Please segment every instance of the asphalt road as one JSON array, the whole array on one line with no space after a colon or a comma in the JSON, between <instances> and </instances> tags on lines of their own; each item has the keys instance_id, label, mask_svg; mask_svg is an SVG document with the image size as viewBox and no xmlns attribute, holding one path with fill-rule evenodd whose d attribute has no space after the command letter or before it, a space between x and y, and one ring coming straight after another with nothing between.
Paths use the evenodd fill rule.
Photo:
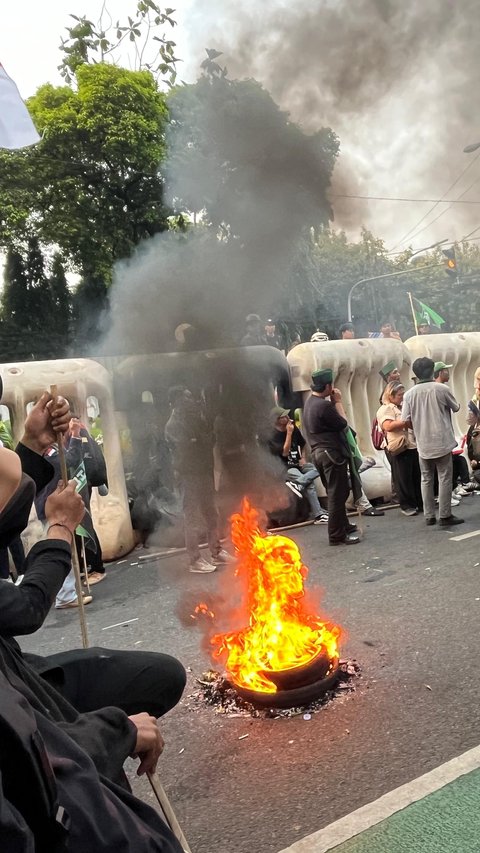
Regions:
<instances>
[{"instance_id":1,"label":"asphalt road","mask_svg":"<svg viewBox=\"0 0 480 853\"><path fill-rule=\"evenodd\" d=\"M138 561L142 552L134 552L126 562L109 567L107 580L94 588L95 600L87 609L90 645L160 650L177 655L191 671L183 701L161 723L167 744L159 772L194 853L276 853L304 836L480 743L478 704L480 645L477 616L480 610L480 535L455 543L450 537L480 529L480 495L466 496L456 511L467 523L451 529L426 528L423 517L406 518L394 509L381 518L364 519L365 537L360 546L329 548L324 527L304 527L293 534L310 569L308 586L322 586L324 611L346 629L341 654L358 659L363 669L355 693L339 697L307 721L301 717L274 720L238 719L215 714L213 707L197 707L190 697L195 688L194 678L210 665L207 653L202 651L200 631L188 617L191 604L220 589L227 595L233 580L225 571L205 576L188 574L183 554L157 561ZM46 653L80 645L77 613L52 611L42 630L22 643L25 649ZM148 786L142 782L137 790L150 800ZM108 627L125 620L134 620L122 627Z\"/></svg>"}]
</instances>

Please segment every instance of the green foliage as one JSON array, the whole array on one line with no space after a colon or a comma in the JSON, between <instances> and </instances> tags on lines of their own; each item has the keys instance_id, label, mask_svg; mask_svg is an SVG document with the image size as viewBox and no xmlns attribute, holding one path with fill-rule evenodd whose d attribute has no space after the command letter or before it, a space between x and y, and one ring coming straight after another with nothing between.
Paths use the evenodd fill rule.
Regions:
<instances>
[{"instance_id":1,"label":"green foliage","mask_svg":"<svg viewBox=\"0 0 480 853\"><path fill-rule=\"evenodd\" d=\"M363 228L359 242L349 242L345 233L324 229L317 238L303 241L291 269L290 284L281 301L277 316L292 329L299 328L307 338L317 326L325 331L333 338L337 336L338 326L347 319L347 306L348 294L353 285L363 279L404 271L408 274L384 278L362 284L353 292L352 307L357 335L362 336L379 329L381 322L386 319L393 321L405 340L415 333L408 292L434 309L447 321L442 331L472 331L478 328L477 318L480 307L479 291L480 279L480 248L473 244L455 245L459 274L456 280L446 275L440 249L412 258L411 249L393 257L388 255L383 242Z\"/></svg>"},{"instance_id":2,"label":"green foliage","mask_svg":"<svg viewBox=\"0 0 480 853\"><path fill-rule=\"evenodd\" d=\"M168 85L174 85L176 74L175 42L166 38L161 29L166 25L174 28L175 22L172 16L174 9L168 8L163 11L153 0L138 0L133 18L128 15L128 23L114 22L104 2L100 21L96 24L84 16L70 15L76 23L67 29L68 37L61 42L61 51L65 55L58 69L68 84L74 84L79 67L83 65L110 61L115 62L119 47L128 41L134 48L134 70L145 69L152 72L155 78L164 77Z\"/></svg>"},{"instance_id":3,"label":"green foliage","mask_svg":"<svg viewBox=\"0 0 480 853\"><path fill-rule=\"evenodd\" d=\"M100 277L108 284L114 260L128 256L138 241L166 228L166 212L162 204L163 182L158 168L165 154L164 132L167 119L165 101L149 71L133 72L105 64L79 66L77 74L78 91L65 87L42 86L28 102L30 112L43 139L38 145L23 152L0 152L0 209L6 211L0 233L3 245L16 245L34 232L44 244L58 246L75 270L88 277Z\"/></svg>"},{"instance_id":4,"label":"green foliage","mask_svg":"<svg viewBox=\"0 0 480 853\"><path fill-rule=\"evenodd\" d=\"M326 224L333 214L326 196L339 146L338 138L328 127L308 136L281 111L268 92L254 80L229 80L215 61L218 52L207 51L206 72L194 85L177 87L168 98L171 121L168 140L171 153L171 186L176 208L199 214L225 238L235 237L247 241L260 234L267 240L274 239L275 233L286 227L295 232L306 225Z\"/></svg>"},{"instance_id":5,"label":"green foliage","mask_svg":"<svg viewBox=\"0 0 480 853\"><path fill-rule=\"evenodd\" d=\"M0 357L2 361L40 359L59 357L65 353L68 339L69 327L69 295L64 271L59 256L54 259L50 278L45 271L45 261L37 239L32 236L28 242L28 246L23 255L17 250L9 249L5 265L1 312Z\"/></svg>"}]
</instances>

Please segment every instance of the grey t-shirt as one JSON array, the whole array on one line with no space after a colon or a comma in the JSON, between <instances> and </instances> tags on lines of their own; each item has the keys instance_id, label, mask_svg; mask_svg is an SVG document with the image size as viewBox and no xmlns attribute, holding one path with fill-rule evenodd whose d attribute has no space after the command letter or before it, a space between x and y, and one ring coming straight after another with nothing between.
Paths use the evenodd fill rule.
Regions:
<instances>
[{"instance_id":1,"label":"grey t-shirt","mask_svg":"<svg viewBox=\"0 0 480 853\"><path fill-rule=\"evenodd\" d=\"M411 420L418 450L419 456L426 459L431 459L443 456L449 453L457 444L454 434L451 418L451 412L457 412L460 406L447 386L433 381L419 383L405 393L402 408L402 419Z\"/></svg>"}]
</instances>

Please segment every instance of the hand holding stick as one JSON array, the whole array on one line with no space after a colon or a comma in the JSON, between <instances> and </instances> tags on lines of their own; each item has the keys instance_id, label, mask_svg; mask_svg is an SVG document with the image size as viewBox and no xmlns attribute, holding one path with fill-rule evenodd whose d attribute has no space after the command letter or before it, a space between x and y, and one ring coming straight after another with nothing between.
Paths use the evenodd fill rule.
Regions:
<instances>
[{"instance_id":1,"label":"hand holding stick","mask_svg":"<svg viewBox=\"0 0 480 853\"><path fill-rule=\"evenodd\" d=\"M79 615L83 647L87 649L89 645L83 598L79 561L75 541L75 535L73 533L71 551L72 563L75 579L75 584L79 610ZM65 450L63 442L63 433L59 430L56 434L58 449L61 473L62 478L65 485L68 483L68 475L66 461ZM55 401L58 394L57 385L51 385L50 392Z\"/></svg>"}]
</instances>

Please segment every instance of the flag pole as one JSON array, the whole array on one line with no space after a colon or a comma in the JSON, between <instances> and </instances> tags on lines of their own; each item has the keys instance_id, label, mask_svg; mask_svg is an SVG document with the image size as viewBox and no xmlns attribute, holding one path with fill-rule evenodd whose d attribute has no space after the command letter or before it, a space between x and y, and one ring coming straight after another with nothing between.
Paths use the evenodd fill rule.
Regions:
<instances>
[{"instance_id":1,"label":"flag pole","mask_svg":"<svg viewBox=\"0 0 480 853\"><path fill-rule=\"evenodd\" d=\"M408 295L414 323L415 331L416 336L418 336L418 328L415 310L414 311L412 296L411 292L408 292Z\"/></svg>"},{"instance_id":2,"label":"flag pole","mask_svg":"<svg viewBox=\"0 0 480 853\"><path fill-rule=\"evenodd\" d=\"M90 594L90 587L88 577L88 570L86 554L85 545L85 541L83 536L81 536L82 555L84 570L84 582L87 589L87 594Z\"/></svg>"},{"instance_id":3,"label":"flag pole","mask_svg":"<svg viewBox=\"0 0 480 853\"><path fill-rule=\"evenodd\" d=\"M72 564L74 573L80 623L83 648L89 648L87 628L83 600L83 596L80 572L80 565L75 540L75 532L73 535L71 549ZM68 482L68 474L66 462L65 450L63 442L63 434L57 431L57 440L61 474L65 487ZM56 399L58 395L57 385L51 385L50 392L53 398Z\"/></svg>"}]
</instances>

